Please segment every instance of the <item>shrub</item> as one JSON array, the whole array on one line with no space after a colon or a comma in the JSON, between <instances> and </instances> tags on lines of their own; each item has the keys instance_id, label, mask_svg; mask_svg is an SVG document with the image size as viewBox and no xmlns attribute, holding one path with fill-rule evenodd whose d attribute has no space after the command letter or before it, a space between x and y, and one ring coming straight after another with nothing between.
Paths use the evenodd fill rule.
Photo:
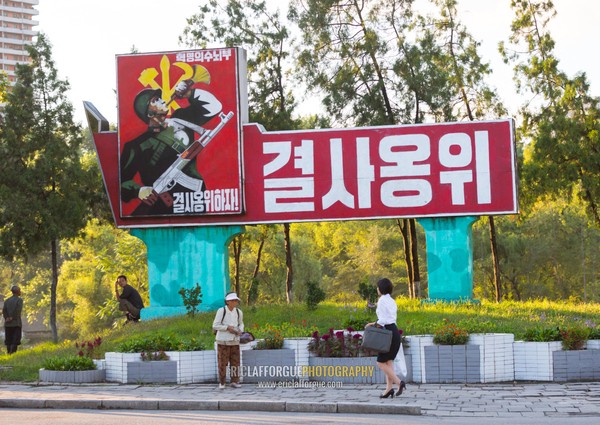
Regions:
<instances>
[{"instance_id":1,"label":"shrub","mask_svg":"<svg viewBox=\"0 0 600 425\"><path fill-rule=\"evenodd\" d=\"M202 303L202 293L200 285L197 282L195 287L190 289L182 288L178 291L181 296L188 315L194 316L198 309L197 307Z\"/></svg>"},{"instance_id":2,"label":"shrub","mask_svg":"<svg viewBox=\"0 0 600 425\"><path fill-rule=\"evenodd\" d=\"M600 327L592 327L591 329L590 327L590 332L588 338L588 339L592 339L596 340L600 339Z\"/></svg>"},{"instance_id":3,"label":"shrub","mask_svg":"<svg viewBox=\"0 0 600 425\"><path fill-rule=\"evenodd\" d=\"M141 353L141 357L142 361L165 361L169 360L169 357L164 351L160 350L162 351L152 352L143 352Z\"/></svg>"},{"instance_id":4,"label":"shrub","mask_svg":"<svg viewBox=\"0 0 600 425\"><path fill-rule=\"evenodd\" d=\"M254 349L258 350L279 349L283 348L284 339L283 335L279 329L274 329L264 335L262 340L258 341Z\"/></svg>"},{"instance_id":5,"label":"shrub","mask_svg":"<svg viewBox=\"0 0 600 425\"><path fill-rule=\"evenodd\" d=\"M150 337L142 338L135 338L121 343L117 348L117 352L127 352L131 353L146 352L171 351L176 351L181 343L180 339L172 335L159 335L161 334Z\"/></svg>"},{"instance_id":6,"label":"shrub","mask_svg":"<svg viewBox=\"0 0 600 425\"><path fill-rule=\"evenodd\" d=\"M42 364L42 368L53 371L76 371L95 370L96 367L92 359L88 357L75 355L69 356L57 356L44 359Z\"/></svg>"},{"instance_id":7,"label":"shrub","mask_svg":"<svg viewBox=\"0 0 600 425\"><path fill-rule=\"evenodd\" d=\"M534 342L544 342L559 341L562 339L558 326L550 327L539 327L539 326L527 330L524 335L524 340Z\"/></svg>"},{"instance_id":8,"label":"shrub","mask_svg":"<svg viewBox=\"0 0 600 425\"><path fill-rule=\"evenodd\" d=\"M200 341L195 338L191 338L190 340L180 342L179 346L178 347L178 351L202 351L206 349L204 343Z\"/></svg>"},{"instance_id":9,"label":"shrub","mask_svg":"<svg viewBox=\"0 0 600 425\"><path fill-rule=\"evenodd\" d=\"M273 325L269 324L262 326L255 325L251 327L252 332L256 338L263 338L269 335L275 331L279 331L283 337L287 338L300 337L309 337L318 328L314 325L309 325L305 318L301 321L282 322L280 325Z\"/></svg>"},{"instance_id":10,"label":"shrub","mask_svg":"<svg viewBox=\"0 0 600 425\"><path fill-rule=\"evenodd\" d=\"M363 329L367 323L375 322L376 318L375 314L367 310L368 311L359 311L350 315L350 317L344 320L343 324L344 328Z\"/></svg>"},{"instance_id":11,"label":"shrub","mask_svg":"<svg viewBox=\"0 0 600 425\"><path fill-rule=\"evenodd\" d=\"M374 355L369 351L361 349L362 340L362 335L355 332L353 328L349 328L345 331L341 331L334 332L332 327L327 334L320 336L317 330L313 333L312 338L308 345L309 351L318 357L356 357Z\"/></svg>"},{"instance_id":12,"label":"shrub","mask_svg":"<svg viewBox=\"0 0 600 425\"><path fill-rule=\"evenodd\" d=\"M434 333L433 342L439 345L462 345L467 343L469 336L467 330L460 327L455 324L446 322L446 323L436 329Z\"/></svg>"},{"instance_id":13,"label":"shrub","mask_svg":"<svg viewBox=\"0 0 600 425\"><path fill-rule=\"evenodd\" d=\"M306 304L308 310L315 310L320 302L324 301L326 297L325 291L318 285L318 283L309 280L306 284L307 289Z\"/></svg>"},{"instance_id":14,"label":"shrub","mask_svg":"<svg viewBox=\"0 0 600 425\"><path fill-rule=\"evenodd\" d=\"M562 338L562 348L565 350L582 350L588 338L590 333L590 329L578 323L574 323L576 324L568 325L560 329L560 334Z\"/></svg>"},{"instance_id":15,"label":"shrub","mask_svg":"<svg viewBox=\"0 0 600 425\"><path fill-rule=\"evenodd\" d=\"M378 297L377 288L375 285L369 284L365 282L361 282L359 285L358 292L362 299L366 301L369 309L373 309L377 301Z\"/></svg>"}]
</instances>

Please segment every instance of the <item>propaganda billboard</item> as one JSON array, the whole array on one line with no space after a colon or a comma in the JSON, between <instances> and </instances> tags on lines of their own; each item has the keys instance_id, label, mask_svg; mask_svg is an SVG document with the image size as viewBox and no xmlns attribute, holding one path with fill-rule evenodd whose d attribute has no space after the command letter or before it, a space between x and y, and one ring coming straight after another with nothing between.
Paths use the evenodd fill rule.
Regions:
<instances>
[{"instance_id":1,"label":"propaganda billboard","mask_svg":"<svg viewBox=\"0 0 600 425\"><path fill-rule=\"evenodd\" d=\"M244 210L241 162L241 124L246 114L240 94L245 96L245 60L243 50L231 48L143 54L117 55L117 68L119 163L119 209L121 217L183 217L242 214Z\"/></svg>"},{"instance_id":2,"label":"propaganda billboard","mask_svg":"<svg viewBox=\"0 0 600 425\"><path fill-rule=\"evenodd\" d=\"M247 98L245 82L245 52L237 48L215 49L117 56L119 133L107 132L100 113L87 101L86 108L95 143L116 224L120 227L148 227L275 223L308 221L497 215L518 213L514 123L512 119L486 121L287 131L269 131L257 123L247 123Z\"/></svg>"}]
</instances>

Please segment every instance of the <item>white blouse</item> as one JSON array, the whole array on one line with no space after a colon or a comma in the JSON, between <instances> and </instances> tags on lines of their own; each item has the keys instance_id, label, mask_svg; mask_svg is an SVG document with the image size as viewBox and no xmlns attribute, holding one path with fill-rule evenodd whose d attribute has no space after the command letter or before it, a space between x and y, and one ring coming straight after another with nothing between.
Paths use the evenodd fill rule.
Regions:
<instances>
[{"instance_id":1,"label":"white blouse","mask_svg":"<svg viewBox=\"0 0 600 425\"><path fill-rule=\"evenodd\" d=\"M378 319L376 323L382 326L392 324L396 324L397 320L397 305L393 298L389 294L385 294L380 297L377 303L376 314Z\"/></svg>"}]
</instances>

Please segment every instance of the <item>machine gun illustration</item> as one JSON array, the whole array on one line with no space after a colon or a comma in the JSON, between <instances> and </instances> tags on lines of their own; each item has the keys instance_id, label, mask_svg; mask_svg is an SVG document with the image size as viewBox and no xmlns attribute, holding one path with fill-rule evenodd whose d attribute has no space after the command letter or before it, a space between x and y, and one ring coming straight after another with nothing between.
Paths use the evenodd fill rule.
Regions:
<instances>
[{"instance_id":1,"label":"machine gun illustration","mask_svg":"<svg viewBox=\"0 0 600 425\"><path fill-rule=\"evenodd\" d=\"M220 122L213 130L206 131L183 152L178 157L168 169L156 180L152 186L152 194L142 201L151 205L159 198L169 207L173 205L173 199L169 192L177 183L193 191L201 190L202 180L191 177L187 175L182 171L184 167L198 155L234 115L231 111L227 114L219 113Z\"/></svg>"}]
</instances>

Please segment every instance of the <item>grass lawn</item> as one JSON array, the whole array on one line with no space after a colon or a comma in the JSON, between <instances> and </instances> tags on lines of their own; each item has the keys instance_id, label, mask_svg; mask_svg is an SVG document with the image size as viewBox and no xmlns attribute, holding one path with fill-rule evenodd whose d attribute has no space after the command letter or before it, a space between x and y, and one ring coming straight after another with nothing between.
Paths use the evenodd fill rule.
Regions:
<instances>
[{"instance_id":1,"label":"grass lawn","mask_svg":"<svg viewBox=\"0 0 600 425\"><path fill-rule=\"evenodd\" d=\"M488 302L455 304L441 303L423 303L417 300L398 298L398 325L406 335L432 334L446 319L467 329L471 333L513 333L516 340L522 339L526 330L537 326L550 327L582 320L592 326L600 325L600 304L564 301L556 302L545 301L492 303ZM282 305L270 304L243 308L246 329L251 331L258 339L273 329L281 331L285 337L310 336L317 328L322 334L331 328L342 329L350 325L357 329L362 328L366 322L375 320L375 313L367 311L364 302L343 305L326 301L313 311L308 311L304 304ZM117 351L118 346L128 340L153 337L157 335L174 336L182 340L194 339L201 342L209 349L213 346L214 337L211 329L214 311L195 315L153 320L136 324L131 323L114 330L108 330L100 335L90 335L83 339L103 338L98 353L101 359L104 352ZM37 380L39 370L45 358L53 356L72 355L77 353L76 341L65 341L59 344L42 343L32 347L22 346L18 352L12 356L0 355L0 381L20 381L29 382Z\"/></svg>"}]
</instances>

